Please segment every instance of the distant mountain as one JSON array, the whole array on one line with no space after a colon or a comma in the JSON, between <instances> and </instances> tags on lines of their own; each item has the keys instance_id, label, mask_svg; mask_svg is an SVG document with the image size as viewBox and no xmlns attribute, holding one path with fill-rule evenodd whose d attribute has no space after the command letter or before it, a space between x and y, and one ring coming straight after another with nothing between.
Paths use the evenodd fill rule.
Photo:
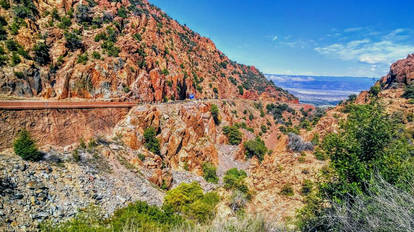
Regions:
<instances>
[{"instance_id":1,"label":"distant mountain","mask_svg":"<svg viewBox=\"0 0 414 232\"><path fill-rule=\"evenodd\" d=\"M369 89L378 79L370 77L341 77L319 76L284 75L270 74L265 74L266 77L271 80L277 85L287 90L299 98L301 103L313 104L317 106L328 105L332 106L337 104L342 100L346 99L350 94L357 94L361 91Z\"/></svg>"}]
</instances>

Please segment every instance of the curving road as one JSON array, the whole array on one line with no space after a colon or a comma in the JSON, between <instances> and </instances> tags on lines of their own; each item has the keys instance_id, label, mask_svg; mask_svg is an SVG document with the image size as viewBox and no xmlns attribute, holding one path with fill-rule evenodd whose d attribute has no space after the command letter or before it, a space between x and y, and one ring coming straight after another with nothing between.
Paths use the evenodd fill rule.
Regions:
<instances>
[{"instance_id":1,"label":"curving road","mask_svg":"<svg viewBox=\"0 0 414 232\"><path fill-rule=\"evenodd\" d=\"M83 109L104 108L130 108L138 105L137 103L125 102L61 102L31 101L0 101L0 109L5 110L25 110L48 109Z\"/></svg>"}]
</instances>

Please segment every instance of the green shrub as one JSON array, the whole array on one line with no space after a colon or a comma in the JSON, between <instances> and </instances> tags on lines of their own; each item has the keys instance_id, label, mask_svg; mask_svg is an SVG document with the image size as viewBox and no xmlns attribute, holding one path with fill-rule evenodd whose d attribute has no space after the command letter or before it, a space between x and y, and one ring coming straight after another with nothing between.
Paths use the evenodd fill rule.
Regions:
<instances>
[{"instance_id":1,"label":"green shrub","mask_svg":"<svg viewBox=\"0 0 414 232\"><path fill-rule=\"evenodd\" d=\"M267 127L265 125L261 125L261 129L262 133L267 133Z\"/></svg>"},{"instance_id":2,"label":"green shrub","mask_svg":"<svg viewBox=\"0 0 414 232\"><path fill-rule=\"evenodd\" d=\"M216 173L216 169L217 169L212 163L206 162L207 163L203 163L202 168L203 172L203 176L206 181L208 182L217 184L219 179Z\"/></svg>"},{"instance_id":3,"label":"green shrub","mask_svg":"<svg viewBox=\"0 0 414 232\"><path fill-rule=\"evenodd\" d=\"M34 60L37 62L42 65L46 65L47 64L51 61L49 53L49 47L43 42L39 43L38 43L33 47L34 55L35 53Z\"/></svg>"},{"instance_id":4,"label":"green shrub","mask_svg":"<svg viewBox=\"0 0 414 232\"><path fill-rule=\"evenodd\" d=\"M116 47L114 43L114 42L108 40L104 42L103 42L101 46L107 53L110 56L114 57L118 57L120 50L120 48Z\"/></svg>"},{"instance_id":5,"label":"green shrub","mask_svg":"<svg viewBox=\"0 0 414 232\"><path fill-rule=\"evenodd\" d=\"M304 195L307 195L311 193L313 189L313 182L309 180L305 180L302 185L301 193Z\"/></svg>"},{"instance_id":6,"label":"green shrub","mask_svg":"<svg viewBox=\"0 0 414 232\"><path fill-rule=\"evenodd\" d=\"M0 55L2 55L6 54L5 48L0 44Z\"/></svg>"},{"instance_id":7,"label":"green shrub","mask_svg":"<svg viewBox=\"0 0 414 232\"><path fill-rule=\"evenodd\" d=\"M244 90L242 86L238 86L238 90L240 95L243 95L244 94Z\"/></svg>"},{"instance_id":8,"label":"green shrub","mask_svg":"<svg viewBox=\"0 0 414 232\"><path fill-rule=\"evenodd\" d=\"M155 206L150 206L145 202L137 202L129 205L125 208L120 209L115 211L114 215L110 218L110 224L113 231L122 231L126 228L125 225L128 224L133 226L134 230L145 231L170 231L176 226L184 223L184 220L178 215L162 210Z\"/></svg>"},{"instance_id":9,"label":"green shrub","mask_svg":"<svg viewBox=\"0 0 414 232\"><path fill-rule=\"evenodd\" d=\"M14 14L19 18L24 18L33 17L33 13L30 8L27 7L23 5L17 5L13 7Z\"/></svg>"},{"instance_id":10,"label":"green shrub","mask_svg":"<svg viewBox=\"0 0 414 232\"><path fill-rule=\"evenodd\" d=\"M25 76L23 72L14 72L15 76L19 79L24 79Z\"/></svg>"},{"instance_id":11,"label":"green shrub","mask_svg":"<svg viewBox=\"0 0 414 232\"><path fill-rule=\"evenodd\" d=\"M139 152L138 157L141 161L145 161L145 157L146 158L144 154L140 153Z\"/></svg>"},{"instance_id":12,"label":"green shrub","mask_svg":"<svg viewBox=\"0 0 414 232\"><path fill-rule=\"evenodd\" d=\"M316 132L313 136L312 141L311 139L311 143L315 146L319 145L319 134L317 133Z\"/></svg>"},{"instance_id":13,"label":"green shrub","mask_svg":"<svg viewBox=\"0 0 414 232\"><path fill-rule=\"evenodd\" d=\"M378 96L378 95L381 90L381 89L380 85L375 85L371 87L369 91L369 93L373 96Z\"/></svg>"},{"instance_id":14,"label":"green shrub","mask_svg":"<svg viewBox=\"0 0 414 232\"><path fill-rule=\"evenodd\" d=\"M162 74L166 76L170 74L169 73L168 69L164 68L161 72Z\"/></svg>"},{"instance_id":15,"label":"green shrub","mask_svg":"<svg viewBox=\"0 0 414 232\"><path fill-rule=\"evenodd\" d=\"M6 40L8 35L7 30L2 26L0 26L0 41Z\"/></svg>"},{"instance_id":16,"label":"green shrub","mask_svg":"<svg viewBox=\"0 0 414 232\"><path fill-rule=\"evenodd\" d=\"M10 4L9 0L0 0L0 5L3 9L8 10L10 8Z\"/></svg>"},{"instance_id":17,"label":"green shrub","mask_svg":"<svg viewBox=\"0 0 414 232\"><path fill-rule=\"evenodd\" d=\"M128 16L128 12L124 6L123 6L119 8L117 12L117 15L122 18L127 18Z\"/></svg>"},{"instance_id":18,"label":"green shrub","mask_svg":"<svg viewBox=\"0 0 414 232\"><path fill-rule=\"evenodd\" d=\"M60 17L56 8L53 8L52 13L51 11L51 15L54 20L58 20L59 22L60 18Z\"/></svg>"},{"instance_id":19,"label":"green shrub","mask_svg":"<svg viewBox=\"0 0 414 232\"><path fill-rule=\"evenodd\" d=\"M407 85L405 88L405 91L402 96L403 97L407 99L414 99L414 86L412 83L411 85Z\"/></svg>"},{"instance_id":20,"label":"green shrub","mask_svg":"<svg viewBox=\"0 0 414 232\"><path fill-rule=\"evenodd\" d=\"M6 55L0 55L0 67L6 65L9 59L8 58Z\"/></svg>"},{"instance_id":21,"label":"green shrub","mask_svg":"<svg viewBox=\"0 0 414 232\"><path fill-rule=\"evenodd\" d=\"M376 103L368 105L359 105L353 108L353 111L349 113L347 122L341 126L341 132L338 134L330 134L324 140L322 147L331 160L331 166L338 176L337 182L332 183L326 186L326 190L335 198L340 198L345 191L353 194L357 194L365 191L365 187L363 183L369 182L373 174L377 173L384 177L387 182L398 185L408 179L414 174L414 168L411 156L413 148L407 141L400 132L401 124L397 123L384 113L384 108Z\"/></svg>"},{"instance_id":22,"label":"green shrub","mask_svg":"<svg viewBox=\"0 0 414 232\"><path fill-rule=\"evenodd\" d=\"M11 59L12 61L11 65L14 66L19 65L17 64L21 63L21 59L19 55L15 52L12 53L12 57Z\"/></svg>"},{"instance_id":23,"label":"green shrub","mask_svg":"<svg viewBox=\"0 0 414 232\"><path fill-rule=\"evenodd\" d=\"M101 59L101 56L99 52L95 51L92 53L93 58L96 59Z\"/></svg>"},{"instance_id":24,"label":"green shrub","mask_svg":"<svg viewBox=\"0 0 414 232\"><path fill-rule=\"evenodd\" d=\"M81 63L85 65L87 63L88 59L88 53L86 52L82 54L79 54L77 59L77 63Z\"/></svg>"},{"instance_id":25,"label":"green shrub","mask_svg":"<svg viewBox=\"0 0 414 232\"><path fill-rule=\"evenodd\" d=\"M55 225L51 223L42 223L40 231L57 232L76 232L80 231L85 232L110 232L133 231L156 231L165 232L170 231L179 226L187 222L179 215L165 211L155 206L150 206L145 202L138 201L130 204L126 207L116 210L112 216L108 218L104 218L103 213L96 207L89 207L79 213L73 218L65 222Z\"/></svg>"},{"instance_id":26,"label":"green shrub","mask_svg":"<svg viewBox=\"0 0 414 232\"><path fill-rule=\"evenodd\" d=\"M280 194L284 195L285 196L292 196L294 195L294 191L292 186L290 185L292 184L285 184L282 188Z\"/></svg>"},{"instance_id":27,"label":"green shrub","mask_svg":"<svg viewBox=\"0 0 414 232\"><path fill-rule=\"evenodd\" d=\"M70 17L66 16L63 16L61 19L61 21L58 26L58 27L62 29L66 29L70 27L72 23Z\"/></svg>"},{"instance_id":28,"label":"green shrub","mask_svg":"<svg viewBox=\"0 0 414 232\"><path fill-rule=\"evenodd\" d=\"M68 32L65 32L64 36L65 36L66 41L65 46L71 50L74 51L74 50L83 48L83 44L81 39L77 34Z\"/></svg>"},{"instance_id":29,"label":"green shrub","mask_svg":"<svg viewBox=\"0 0 414 232\"><path fill-rule=\"evenodd\" d=\"M94 41L97 42L101 41L102 40L107 40L107 36L105 32L101 32L95 35L97 36L94 37Z\"/></svg>"},{"instance_id":30,"label":"green shrub","mask_svg":"<svg viewBox=\"0 0 414 232\"><path fill-rule=\"evenodd\" d=\"M219 125L220 123L219 114L219 110L217 106L218 105L212 104L211 107L210 111L212 115L214 121L216 125Z\"/></svg>"},{"instance_id":31,"label":"green shrub","mask_svg":"<svg viewBox=\"0 0 414 232\"><path fill-rule=\"evenodd\" d=\"M182 183L177 187L167 192L164 199L163 209L166 211L176 212L181 214L188 218L196 220L203 223L208 221L214 218L215 212L215 206L218 204L219 200L217 193L213 192L203 194L203 191L198 182L194 182L190 184Z\"/></svg>"},{"instance_id":32,"label":"green shrub","mask_svg":"<svg viewBox=\"0 0 414 232\"><path fill-rule=\"evenodd\" d=\"M238 145L241 143L242 139L242 134L237 126L224 126L223 128L223 132L227 137L231 145Z\"/></svg>"},{"instance_id":33,"label":"green shrub","mask_svg":"<svg viewBox=\"0 0 414 232\"><path fill-rule=\"evenodd\" d=\"M137 33L136 32L133 36L133 38L137 40L138 42L142 41L142 37L141 34Z\"/></svg>"},{"instance_id":34,"label":"green shrub","mask_svg":"<svg viewBox=\"0 0 414 232\"><path fill-rule=\"evenodd\" d=\"M37 161L41 159L42 157L42 153L38 151L35 142L31 137L28 131L26 130L22 130L18 135L16 139L13 144L14 149L15 153L21 157L25 160L33 161Z\"/></svg>"},{"instance_id":35,"label":"green shrub","mask_svg":"<svg viewBox=\"0 0 414 232\"><path fill-rule=\"evenodd\" d=\"M223 177L224 187L228 190L237 190L244 193L249 193L249 190L244 180L247 176L246 172L242 170L238 170L237 168L233 168L228 170L225 174L224 179Z\"/></svg>"},{"instance_id":36,"label":"green shrub","mask_svg":"<svg viewBox=\"0 0 414 232\"><path fill-rule=\"evenodd\" d=\"M156 132L154 128L153 127L149 127L144 130L145 147L150 151L156 154L160 154L160 145L159 141L156 137Z\"/></svg>"},{"instance_id":37,"label":"green shrub","mask_svg":"<svg viewBox=\"0 0 414 232\"><path fill-rule=\"evenodd\" d=\"M13 40L11 38L10 40L6 40L5 44L6 44L7 49L10 51L16 51L22 46Z\"/></svg>"},{"instance_id":38,"label":"green shrub","mask_svg":"<svg viewBox=\"0 0 414 232\"><path fill-rule=\"evenodd\" d=\"M244 143L245 153L246 157L250 159L251 158L255 156L257 157L259 161L262 161L264 159L264 155L266 154L268 150L264 142L261 138L257 137L253 140L250 140Z\"/></svg>"},{"instance_id":39,"label":"green shrub","mask_svg":"<svg viewBox=\"0 0 414 232\"><path fill-rule=\"evenodd\" d=\"M318 149L318 151L317 149L314 153L316 159L319 160L323 161L327 159L326 154L322 151Z\"/></svg>"}]
</instances>

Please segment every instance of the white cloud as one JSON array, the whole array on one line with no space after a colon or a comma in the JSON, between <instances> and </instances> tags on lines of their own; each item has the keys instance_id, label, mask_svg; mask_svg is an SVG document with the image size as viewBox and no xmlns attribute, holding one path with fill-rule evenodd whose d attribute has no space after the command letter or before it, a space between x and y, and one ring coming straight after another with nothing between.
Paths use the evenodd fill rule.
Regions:
<instances>
[{"instance_id":1,"label":"white cloud","mask_svg":"<svg viewBox=\"0 0 414 232\"><path fill-rule=\"evenodd\" d=\"M368 39L364 39L362 40L356 40L350 41L346 43L338 43L332 44L328 46L314 48L317 52L324 55L337 57L343 60L352 61L352 60L357 61L364 63L373 65L378 64L388 64L405 57L409 54L414 52L414 45L409 45L396 42L389 40L382 40L375 42Z\"/></svg>"},{"instance_id":2,"label":"white cloud","mask_svg":"<svg viewBox=\"0 0 414 232\"><path fill-rule=\"evenodd\" d=\"M354 27L352 28L348 28L344 29L344 33L345 31L347 33L360 31L364 29L363 27Z\"/></svg>"}]
</instances>

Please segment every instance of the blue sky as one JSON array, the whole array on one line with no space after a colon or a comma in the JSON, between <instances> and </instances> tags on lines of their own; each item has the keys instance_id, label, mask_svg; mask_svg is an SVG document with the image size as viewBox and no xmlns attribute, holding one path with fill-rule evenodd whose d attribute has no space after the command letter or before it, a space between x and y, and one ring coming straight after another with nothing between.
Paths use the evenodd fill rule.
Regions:
<instances>
[{"instance_id":1,"label":"blue sky","mask_svg":"<svg viewBox=\"0 0 414 232\"><path fill-rule=\"evenodd\" d=\"M414 2L410 0L149 0L173 18L186 25L203 36L209 37L215 42L217 47L233 60L258 67L263 73L317 75L381 77L388 72L391 63L414 52Z\"/></svg>"}]
</instances>

